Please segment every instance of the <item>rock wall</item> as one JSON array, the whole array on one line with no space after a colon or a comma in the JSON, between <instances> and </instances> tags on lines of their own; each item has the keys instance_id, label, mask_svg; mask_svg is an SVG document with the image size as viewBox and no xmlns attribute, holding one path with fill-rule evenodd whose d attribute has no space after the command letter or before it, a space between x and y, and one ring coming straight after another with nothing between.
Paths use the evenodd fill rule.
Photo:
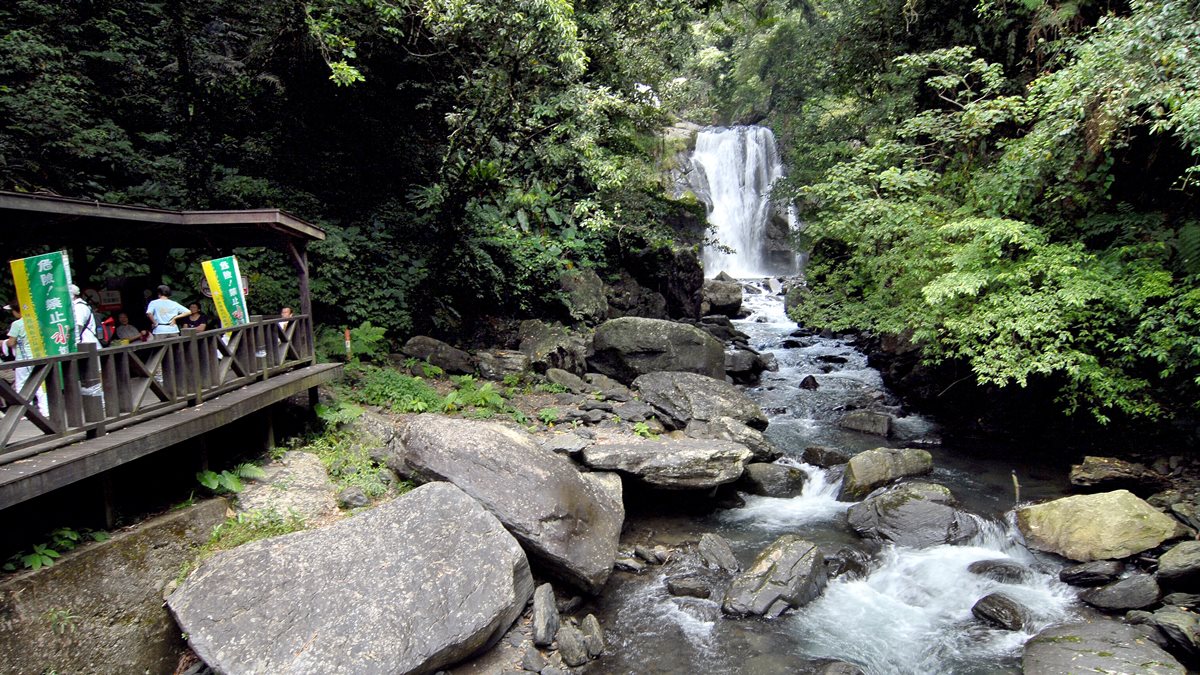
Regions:
<instances>
[{"instance_id":1,"label":"rock wall","mask_svg":"<svg viewBox=\"0 0 1200 675\"><path fill-rule=\"evenodd\" d=\"M65 555L52 567L20 574L0 582L0 673L169 673L174 670L184 645L177 626L163 605L163 594L197 546L208 540L213 527L225 519L228 506L224 499L213 499L145 522L106 541L91 544Z\"/></svg>"}]
</instances>

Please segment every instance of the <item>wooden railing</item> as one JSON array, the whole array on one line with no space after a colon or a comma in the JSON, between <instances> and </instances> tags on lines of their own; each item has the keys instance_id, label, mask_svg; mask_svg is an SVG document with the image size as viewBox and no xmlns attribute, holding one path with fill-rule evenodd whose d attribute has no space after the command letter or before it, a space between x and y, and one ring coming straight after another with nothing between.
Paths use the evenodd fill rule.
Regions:
<instances>
[{"instance_id":1,"label":"wooden railing","mask_svg":"<svg viewBox=\"0 0 1200 675\"><path fill-rule=\"evenodd\" d=\"M80 345L79 353L0 364L0 372L28 368L28 375L19 392L7 376L0 378L0 397L8 406L0 420L0 465L191 406L233 390L295 368L315 363L312 321L310 315L298 315L289 319L253 317L248 324L201 332L185 328L180 336L99 349L94 345ZM46 400L47 414L42 414L34 398L40 391Z\"/></svg>"}]
</instances>

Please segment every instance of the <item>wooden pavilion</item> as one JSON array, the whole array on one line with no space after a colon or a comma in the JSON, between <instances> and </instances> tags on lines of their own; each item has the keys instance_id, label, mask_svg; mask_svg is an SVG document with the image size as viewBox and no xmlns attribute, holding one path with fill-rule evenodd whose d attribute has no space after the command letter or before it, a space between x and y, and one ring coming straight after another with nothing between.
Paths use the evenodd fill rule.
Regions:
<instances>
[{"instance_id":1,"label":"wooden pavilion","mask_svg":"<svg viewBox=\"0 0 1200 675\"><path fill-rule=\"evenodd\" d=\"M118 205L58 197L0 192L0 240L11 247L71 250L77 278L87 278L87 250L147 249L152 271L171 249L192 248L229 252L238 247L271 247L286 253L296 270L301 310L291 318L251 316L248 324L202 332L186 329L176 338L98 349L93 345L74 354L0 364L0 371L30 366L31 374L20 392L6 379L0 379L0 397L8 406L0 420L0 511L147 456L259 412L305 391L314 402L317 386L340 377L341 365L316 363L306 244L326 237L320 228L279 210L177 211ZM44 416L31 399L41 384L50 403Z\"/></svg>"}]
</instances>

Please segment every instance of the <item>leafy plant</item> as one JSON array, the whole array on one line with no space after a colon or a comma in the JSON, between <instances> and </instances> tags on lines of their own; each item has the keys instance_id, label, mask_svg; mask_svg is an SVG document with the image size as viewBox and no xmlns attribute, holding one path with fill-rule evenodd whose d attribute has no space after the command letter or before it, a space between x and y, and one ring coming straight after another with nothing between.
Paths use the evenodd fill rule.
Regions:
<instances>
[{"instance_id":1,"label":"leafy plant","mask_svg":"<svg viewBox=\"0 0 1200 675\"><path fill-rule=\"evenodd\" d=\"M44 613L43 617L49 625L52 631L56 634L61 636L68 632L74 632L76 629L76 623L81 617L72 613L69 609L61 608L51 608Z\"/></svg>"},{"instance_id":2,"label":"leafy plant","mask_svg":"<svg viewBox=\"0 0 1200 675\"><path fill-rule=\"evenodd\" d=\"M556 394L563 393L567 393L569 390L565 387L559 384L552 382L544 382L534 385L533 389L539 392Z\"/></svg>"},{"instance_id":3,"label":"leafy plant","mask_svg":"<svg viewBox=\"0 0 1200 675\"><path fill-rule=\"evenodd\" d=\"M52 548L47 544L35 544L32 548L32 552L22 555L20 559L24 567L27 569L37 570L43 567L48 567L53 566L55 560L61 557L60 553Z\"/></svg>"},{"instance_id":4,"label":"leafy plant","mask_svg":"<svg viewBox=\"0 0 1200 675\"><path fill-rule=\"evenodd\" d=\"M368 367L364 370L361 385L351 391L351 395L364 403L386 407L401 412L422 412L441 409L442 405L442 397L426 382L389 368Z\"/></svg>"},{"instance_id":5,"label":"leafy plant","mask_svg":"<svg viewBox=\"0 0 1200 675\"><path fill-rule=\"evenodd\" d=\"M209 470L197 472L196 479L205 487L217 494L236 493L240 492L245 488L242 479L252 479L256 480L265 478L266 474L261 467L250 463L241 463L232 470L224 470L219 473Z\"/></svg>"},{"instance_id":6,"label":"leafy plant","mask_svg":"<svg viewBox=\"0 0 1200 675\"><path fill-rule=\"evenodd\" d=\"M550 426L560 419L560 413L558 409L554 407L547 407L539 410L537 414L539 420L546 426Z\"/></svg>"},{"instance_id":7,"label":"leafy plant","mask_svg":"<svg viewBox=\"0 0 1200 675\"><path fill-rule=\"evenodd\" d=\"M364 411L361 407L339 400L330 404L318 403L313 410L325 425L337 428L350 423L361 417Z\"/></svg>"},{"instance_id":8,"label":"leafy plant","mask_svg":"<svg viewBox=\"0 0 1200 675\"><path fill-rule=\"evenodd\" d=\"M638 422L633 425L633 433L638 436L649 439L657 439L657 434L653 433L646 422Z\"/></svg>"},{"instance_id":9,"label":"leafy plant","mask_svg":"<svg viewBox=\"0 0 1200 675\"><path fill-rule=\"evenodd\" d=\"M493 382L486 382L480 385L473 376L465 375L452 378L456 388L444 397L442 403L442 410L449 412L472 408L491 410L495 412L505 412L508 408L508 404L503 394L495 390Z\"/></svg>"}]
</instances>

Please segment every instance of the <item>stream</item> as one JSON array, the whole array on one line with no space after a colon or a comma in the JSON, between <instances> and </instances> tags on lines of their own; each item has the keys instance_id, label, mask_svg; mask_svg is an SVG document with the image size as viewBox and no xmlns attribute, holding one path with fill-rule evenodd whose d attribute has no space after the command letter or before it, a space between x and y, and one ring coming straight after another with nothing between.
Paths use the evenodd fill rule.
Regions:
<instances>
[{"instance_id":1,"label":"stream","mask_svg":"<svg viewBox=\"0 0 1200 675\"><path fill-rule=\"evenodd\" d=\"M829 658L856 664L872 675L953 673L962 674L1019 673L1022 644L1042 628L1088 614L1071 588L1057 580L1061 559L1031 552L1021 545L1010 520L1014 503L1013 470L1021 483L1021 500L1062 496L1066 490L1066 465L1049 463L1045 448L939 444L936 424L915 414L898 419L894 438L885 439L839 428L835 422L845 410L870 399L878 409L895 402L878 372L868 367L866 356L842 339L791 335L798 326L786 318L781 296L747 292L744 304L753 314L735 324L759 351L773 354L781 367L746 392L766 410L771 423L766 433L786 455L780 460L804 471L809 478L801 495L791 499L745 496L745 506L696 515L639 507L627 514L626 536L674 547L696 542L704 532L718 533L729 541L744 568L777 536L794 533L819 545L829 555L847 546L871 551L844 522L848 503L836 500L841 477L799 460L805 447L821 444L852 453L876 447L923 446L933 454L935 470L927 479L949 487L965 509L980 519L980 534L965 544L916 549L887 545L871 556L864 576L836 576L817 600L776 620L722 618L719 600L671 596L664 583L667 567L652 566L640 574L615 573L595 610L607 629L608 651L589 673L757 673L812 672ZM1033 621L1020 632L993 629L972 618L971 608L981 597L1000 589L1030 609ZM1035 578L1018 584L1002 583L966 571L971 562L994 559L1015 560L1035 570ZM798 385L808 374L817 379L818 389L804 390Z\"/></svg>"}]
</instances>

